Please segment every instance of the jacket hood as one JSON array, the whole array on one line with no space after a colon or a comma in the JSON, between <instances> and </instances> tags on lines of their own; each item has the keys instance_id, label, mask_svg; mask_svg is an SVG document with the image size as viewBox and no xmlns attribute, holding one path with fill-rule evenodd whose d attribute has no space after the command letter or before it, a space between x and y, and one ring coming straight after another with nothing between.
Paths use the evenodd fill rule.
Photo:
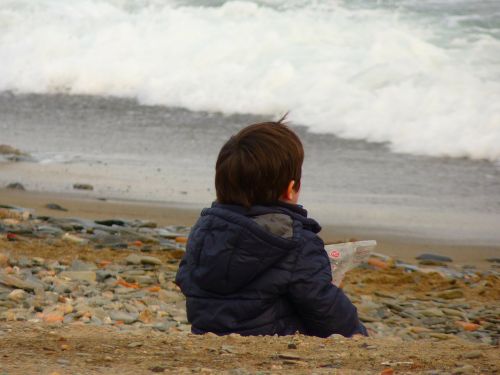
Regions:
<instances>
[{"instance_id":1,"label":"jacket hood","mask_svg":"<svg viewBox=\"0 0 500 375\"><path fill-rule=\"evenodd\" d=\"M300 245L298 232L302 227L316 233L321 229L317 222L307 217L307 213L301 206L282 204L275 206L255 206L248 209L241 206L226 205L215 203L211 207L203 210L199 222L193 229L188 242L188 246L194 257L192 276L197 285L207 291L221 295L233 293L250 283L261 274Z\"/></svg>"}]
</instances>

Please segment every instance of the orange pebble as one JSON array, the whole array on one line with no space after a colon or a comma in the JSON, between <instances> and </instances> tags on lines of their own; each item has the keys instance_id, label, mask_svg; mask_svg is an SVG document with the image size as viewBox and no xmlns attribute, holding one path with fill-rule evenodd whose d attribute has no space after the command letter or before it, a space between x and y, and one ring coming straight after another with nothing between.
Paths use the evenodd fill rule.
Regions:
<instances>
[{"instance_id":1,"label":"orange pebble","mask_svg":"<svg viewBox=\"0 0 500 375\"><path fill-rule=\"evenodd\" d=\"M47 323L58 323L63 321L64 320L63 316L56 314L48 314L43 316L43 320Z\"/></svg>"},{"instance_id":2,"label":"orange pebble","mask_svg":"<svg viewBox=\"0 0 500 375\"><path fill-rule=\"evenodd\" d=\"M374 258L370 258L369 260L368 258L368 263L376 268L382 269L386 269L390 266L388 264L381 260Z\"/></svg>"},{"instance_id":3,"label":"orange pebble","mask_svg":"<svg viewBox=\"0 0 500 375\"><path fill-rule=\"evenodd\" d=\"M187 243L187 237L176 237L175 240L176 242L181 243Z\"/></svg>"},{"instance_id":4,"label":"orange pebble","mask_svg":"<svg viewBox=\"0 0 500 375\"><path fill-rule=\"evenodd\" d=\"M148 288L148 291L153 292L157 292L161 290L161 287L157 285L156 286L152 286Z\"/></svg>"},{"instance_id":5,"label":"orange pebble","mask_svg":"<svg viewBox=\"0 0 500 375\"><path fill-rule=\"evenodd\" d=\"M385 369L381 371L380 375L392 375L394 373L394 369L390 368L385 368Z\"/></svg>"},{"instance_id":6,"label":"orange pebble","mask_svg":"<svg viewBox=\"0 0 500 375\"><path fill-rule=\"evenodd\" d=\"M460 327L466 331L475 331L480 328L480 325L478 324L467 322L460 321L456 321L456 324Z\"/></svg>"},{"instance_id":7,"label":"orange pebble","mask_svg":"<svg viewBox=\"0 0 500 375\"><path fill-rule=\"evenodd\" d=\"M136 283L130 283L122 279L120 279L115 283L118 285L128 288L138 289L140 288L138 284Z\"/></svg>"},{"instance_id":8,"label":"orange pebble","mask_svg":"<svg viewBox=\"0 0 500 375\"><path fill-rule=\"evenodd\" d=\"M106 267L112 263L112 261L108 260L103 260L99 262L98 266L101 268L102 268Z\"/></svg>"},{"instance_id":9,"label":"orange pebble","mask_svg":"<svg viewBox=\"0 0 500 375\"><path fill-rule=\"evenodd\" d=\"M133 245L139 247L143 246L143 242L139 240L137 240L133 242Z\"/></svg>"}]
</instances>

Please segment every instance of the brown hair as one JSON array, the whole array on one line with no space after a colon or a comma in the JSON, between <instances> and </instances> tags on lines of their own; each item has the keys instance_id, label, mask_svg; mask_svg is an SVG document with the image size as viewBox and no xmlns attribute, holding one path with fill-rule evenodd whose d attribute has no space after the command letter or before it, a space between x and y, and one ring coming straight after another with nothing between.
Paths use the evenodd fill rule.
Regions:
<instances>
[{"instance_id":1,"label":"brown hair","mask_svg":"<svg viewBox=\"0 0 500 375\"><path fill-rule=\"evenodd\" d=\"M275 203L287 188L290 181L295 180L294 190L298 191L300 187L301 172L304 155L302 143L298 137L284 122L285 117L276 122L266 122L249 125L230 138L220 150L216 164L215 188L218 202L228 204L235 204L247 207L258 204L263 205L269 205Z\"/></svg>"}]
</instances>

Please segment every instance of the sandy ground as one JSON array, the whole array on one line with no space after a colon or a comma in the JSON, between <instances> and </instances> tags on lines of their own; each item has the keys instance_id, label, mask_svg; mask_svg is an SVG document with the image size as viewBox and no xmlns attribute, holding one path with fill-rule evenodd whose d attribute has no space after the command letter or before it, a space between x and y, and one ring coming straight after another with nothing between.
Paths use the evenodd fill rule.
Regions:
<instances>
[{"instance_id":1,"label":"sandy ground","mask_svg":"<svg viewBox=\"0 0 500 375\"><path fill-rule=\"evenodd\" d=\"M379 373L384 374L401 373L473 373L494 374L500 370L499 349L485 345L475 345L456 340L439 341L427 340L404 342L397 338L379 339L364 338L348 339L337 337L322 339L298 335L289 337L243 337L239 336L219 337L211 334L199 336L181 332L155 333L120 332L114 329L82 326L58 327L26 323L1 323L0 328L0 371L6 374L108 374L188 373L269 374L324 374Z\"/></svg>"},{"instance_id":2,"label":"sandy ground","mask_svg":"<svg viewBox=\"0 0 500 375\"><path fill-rule=\"evenodd\" d=\"M79 217L93 219L101 219L118 218L133 219L137 218L155 221L160 225L192 225L198 217L202 207L192 206L181 204L124 200L99 200L93 197L89 197L82 193L69 194L20 191L5 189L0 189L0 204L7 204L35 209L37 215L45 215L57 217ZM371 233L369 238L362 235L369 230L357 227L335 227L324 225L320 234L326 243L343 242L353 239L376 239L378 244L376 251L406 261L414 261L415 257L424 252L429 252L448 256L452 258L456 266L471 265L483 268L489 265L485 260L494 257L500 257L500 246L481 246L438 243L430 239L420 238L421 239L393 237L382 232ZM66 208L67 212L50 210L44 206L48 203L56 203Z\"/></svg>"},{"instance_id":3,"label":"sandy ground","mask_svg":"<svg viewBox=\"0 0 500 375\"><path fill-rule=\"evenodd\" d=\"M213 335L196 336L175 327L166 332L147 330L131 330L125 326L101 327L82 324L53 325L37 322L0 321L0 374L146 374L151 373L306 374L395 373L460 374L477 373L492 374L500 372L500 350L497 346L468 342L450 335L413 341L403 341L400 337L360 338L347 339L339 336L322 339L298 335L287 337L243 337L236 335L221 337ZM116 217L150 219L162 225L179 224L191 225L200 213L198 209L137 202L102 201L91 198L0 190L0 203L34 208L39 215L85 217L94 219ZM399 294L412 293L423 296L445 286L448 282L435 275L418 276L418 280L400 270L355 270L347 275L344 288L352 295L386 292ZM128 255L130 251L96 250L76 245L46 246L41 242L11 242L1 238L0 250L17 257L40 257L67 262L77 258L97 262L107 260L117 261ZM483 258L498 255L498 248L463 248L451 246L440 248L441 253L450 254L458 261L484 264ZM400 244L379 236L380 252L411 258L413 254L429 248L427 243L412 243ZM491 279L487 293L480 293L457 283L464 291L467 301L478 304L500 300L500 285L498 279ZM165 261L181 258L182 252L156 252L151 254ZM349 237L348 233L336 233L327 228L324 237L331 240L341 240ZM57 203L67 208L67 212L49 210L43 207L48 203ZM169 262L174 270L177 266L174 262Z\"/></svg>"},{"instance_id":4,"label":"sandy ground","mask_svg":"<svg viewBox=\"0 0 500 375\"><path fill-rule=\"evenodd\" d=\"M0 321L0 374L140 374L157 373L186 374L190 373L213 374L374 374L413 373L436 374L467 374L471 373L494 374L500 371L500 351L497 346L467 342L453 336L407 341L397 337L372 338L358 337L348 339L335 335L327 339L321 339L299 335L284 337L242 337L238 335L219 337L212 335L196 336L175 327L164 333L145 329L133 330L125 326L93 326L77 323L66 325L29 322ZM435 274L425 275L404 274L401 270L354 270L346 276L345 288L352 295L382 293L411 294L422 297L433 291L446 287L450 282ZM127 250L117 252L107 249L96 251L90 247L73 244L61 246L34 241L12 242L0 238L0 249L16 257L31 257L36 256L68 263L77 258L98 263L104 260L118 261L133 251ZM487 293L467 288L461 281L454 285L463 289L468 302L483 303L500 299L500 280L492 278ZM163 251L150 253L164 261L179 259L183 254ZM170 261L173 268L178 266Z\"/></svg>"}]
</instances>

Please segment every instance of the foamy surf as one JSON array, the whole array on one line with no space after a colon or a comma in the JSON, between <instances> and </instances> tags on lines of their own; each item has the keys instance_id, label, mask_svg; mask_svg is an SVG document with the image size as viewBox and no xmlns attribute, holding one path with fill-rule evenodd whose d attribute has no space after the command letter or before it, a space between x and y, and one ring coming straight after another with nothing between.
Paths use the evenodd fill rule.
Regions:
<instances>
[{"instance_id":1,"label":"foamy surf","mask_svg":"<svg viewBox=\"0 0 500 375\"><path fill-rule=\"evenodd\" d=\"M189 109L228 113L277 114L291 110L291 120L307 125L314 132L333 133L342 137L387 143L393 151L416 154L500 160L500 42L497 29L463 22L458 17L448 17L449 25L430 16L426 17L385 6L355 7L340 2L228 1L213 2L213 6L202 6L210 2L182 1L145 1L141 2L82 0L71 2L56 0L4 0L0 5L0 90L22 93L70 93L137 98L140 103L184 107ZM448 2L437 2L444 10Z\"/></svg>"}]
</instances>

